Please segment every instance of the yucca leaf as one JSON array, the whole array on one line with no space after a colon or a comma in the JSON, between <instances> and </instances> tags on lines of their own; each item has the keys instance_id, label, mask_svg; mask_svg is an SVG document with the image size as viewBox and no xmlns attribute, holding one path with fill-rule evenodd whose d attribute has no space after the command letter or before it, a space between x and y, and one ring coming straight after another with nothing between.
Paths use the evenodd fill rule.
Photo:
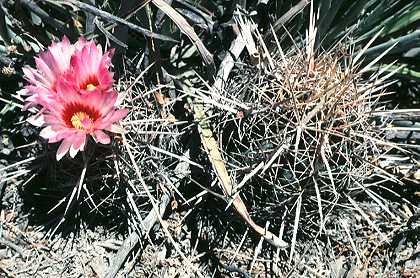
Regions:
<instances>
[{"instance_id":1,"label":"yucca leaf","mask_svg":"<svg viewBox=\"0 0 420 278\"><path fill-rule=\"evenodd\" d=\"M366 27L362 27L358 28L358 32L360 35L357 40L358 43L369 38L374 34L378 32L379 29L384 28L385 31L380 36L385 37L392 32L388 31L394 28L395 24L401 20L404 22L406 21L405 17L406 11L412 9L414 7L412 3L406 6L399 10L393 9L390 10L393 12L392 16L382 16L382 20L377 22L375 25L369 25ZM403 24L405 23L400 23Z\"/></svg>"},{"instance_id":2,"label":"yucca leaf","mask_svg":"<svg viewBox=\"0 0 420 278\"><path fill-rule=\"evenodd\" d=\"M329 30L327 38L324 39L324 43L328 45L333 41L337 39L342 36L347 30L350 26L354 25L358 17L360 17L365 9L373 4L375 4L376 0L372 0L367 2L367 3L363 0L361 1L354 1L346 10L341 16L340 14L340 20L334 24L334 26Z\"/></svg>"},{"instance_id":3,"label":"yucca leaf","mask_svg":"<svg viewBox=\"0 0 420 278\"><path fill-rule=\"evenodd\" d=\"M383 35L385 35L393 33L401 30L414 23L415 22L420 20L420 5L412 7L408 12L404 13L401 17L397 18L393 18L393 22L388 25L385 30Z\"/></svg>"},{"instance_id":4,"label":"yucca leaf","mask_svg":"<svg viewBox=\"0 0 420 278\"><path fill-rule=\"evenodd\" d=\"M328 0L323 0L320 4L320 20L318 26L318 37L322 39L328 31L337 13L342 6L345 1L343 0L334 0L336 1Z\"/></svg>"},{"instance_id":5,"label":"yucca leaf","mask_svg":"<svg viewBox=\"0 0 420 278\"><path fill-rule=\"evenodd\" d=\"M372 11L366 13L366 15L361 18L361 22L358 28L361 31L358 33L362 34L366 33L379 25L382 27L383 25L383 21L391 18L400 11L406 10L408 6L413 5L410 0L408 5L404 5L404 2L408 2L406 1L401 1L391 0L383 1L377 0L375 7Z\"/></svg>"},{"instance_id":6,"label":"yucca leaf","mask_svg":"<svg viewBox=\"0 0 420 278\"><path fill-rule=\"evenodd\" d=\"M4 10L2 1L0 1L0 39L4 41L6 44L9 43L10 43L10 38L8 32L8 27L6 23L6 15Z\"/></svg>"},{"instance_id":7,"label":"yucca leaf","mask_svg":"<svg viewBox=\"0 0 420 278\"><path fill-rule=\"evenodd\" d=\"M420 72L412 69L407 65L407 67L405 67L398 71L397 71L396 75L397 74L404 77L408 79L416 79L419 83L420 81ZM399 65L395 66L396 67Z\"/></svg>"},{"instance_id":8,"label":"yucca leaf","mask_svg":"<svg viewBox=\"0 0 420 278\"><path fill-rule=\"evenodd\" d=\"M370 48L364 53L364 57L373 58L379 55L390 47L396 42L397 42L396 46L388 54L402 53L416 47L420 47L420 29L413 32L395 39L391 39L383 43Z\"/></svg>"},{"instance_id":9,"label":"yucca leaf","mask_svg":"<svg viewBox=\"0 0 420 278\"><path fill-rule=\"evenodd\" d=\"M383 67L388 66L388 68L383 72L391 72L396 70L395 75L411 80L413 79L419 81L420 81L420 72L414 69L408 64L403 64L399 63L394 65L389 66L385 64L377 65L371 68L370 71L375 71ZM396 69L401 68L398 70Z\"/></svg>"}]
</instances>

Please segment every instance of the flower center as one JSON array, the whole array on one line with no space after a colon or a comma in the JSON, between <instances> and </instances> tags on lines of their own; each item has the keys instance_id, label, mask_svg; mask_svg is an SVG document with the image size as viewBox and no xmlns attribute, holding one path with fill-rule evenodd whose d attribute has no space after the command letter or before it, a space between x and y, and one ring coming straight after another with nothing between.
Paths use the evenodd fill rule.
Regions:
<instances>
[{"instance_id":1,"label":"flower center","mask_svg":"<svg viewBox=\"0 0 420 278\"><path fill-rule=\"evenodd\" d=\"M93 124L93 119L85 112L77 112L73 114L70 120L73 127L80 130L92 130L94 125Z\"/></svg>"},{"instance_id":2,"label":"flower center","mask_svg":"<svg viewBox=\"0 0 420 278\"><path fill-rule=\"evenodd\" d=\"M88 133L92 133L95 129L95 125L96 121L102 117L100 111L93 107L80 102L67 103L61 115L62 119L68 128L76 129Z\"/></svg>"},{"instance_id":3,"label":"flower center","mask_svg":"<svg viewBox=\"0 0 420 278\"><path fill-rule=\"evenodd\" d=\"M98 85L99 87L99 82L97 77L95 76L89 76L83 83L82 81L80 88L88 91L92 91L95 90Z\"/></svg>"},{"instance_id":4,"label":"flower center","mask_svg":"<svg viewBox=\"0 0 420 278\"><path fill-rule=\"evenodd\" d=\"M97 86L91 83L90 83L86 85L86 90L91 91L95 89L96 87Z\"/></svg>"}]
</instances>

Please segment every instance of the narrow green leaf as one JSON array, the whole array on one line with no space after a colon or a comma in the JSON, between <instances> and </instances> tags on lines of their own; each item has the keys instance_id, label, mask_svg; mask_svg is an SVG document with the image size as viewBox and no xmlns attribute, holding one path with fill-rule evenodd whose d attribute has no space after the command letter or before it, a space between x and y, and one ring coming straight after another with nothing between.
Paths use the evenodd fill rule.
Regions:
<instances>
[{"instance_id":1,"label":"narrow green leaf","mask_svg":"<svg viewBox=\"0 0 420 278\"><path fill-rule=\"evenodd\" d=\"M359 34L364 34L378 26L382 27L384 22L389 20L397 14L402 11L406 9L413 4L411 3L402 7L400 1L396 0L392 0L384 1L378 0L375 8L371 11L366 13L366 16L361 18L361 22L358 29L360 31Z\"/></svg>"},{"instance_id":2,"label":"narrow green leaf","mask_svg":"<svg viewBox=\"0 0 420 278\"><path fill-rule=\"evenodd\" d=\"M10 43L10 37L8 31L8 27L6 23L6 15L4 10L2 1L0 1L0 39L4 41L6 45Z\"/></svg>"},{"instance_id":3,"label":"narrow green leaf","mask_svg":"<svg viewBox=\"0 0 420 278\"><path fill-rule=\"evenodd\" d=\"M354 26L355 23L360 16L363 16L365 9L376 3L376 0L372 0L367 2L363 0L355 1L352 4L340 19L335 22L334 26L330 29L328 33L328 37L323 42L328 45L333 41L341 37L348 31L349 27Z\"/></svg>"},{"instance_id":4,"label":"narrow green leaf","mask_svg":"<svg viewBox=\"0 0 420 278\"><path fill-rule=\"evenodd\" d=\"M383 35L387 35L398 31L410 25L415 22L420 20L420 4L419 6L415 6L410 10L409 11L398 18L394 18L394 22L393 22L386 26L386 28Z\"/></svg>"},{"instance_id":5,"label":"narrow green leaf","mask_svg":"<svg viewBox=\"0 0 420 278\"><path fill-rule=\"evenodd\" d=\"M395 39L391 39L386 42L370 48L365 51L364 56L366 57L375 58L387 49L392 45L397 42L396 46L388 54L400 53L404 52L416 47L420 47L420 29L413 32Z\"/></svg>"},{"instance_id":6,"label":"narrow green leaf","mask_svg":"<svg viewBox=\"0 0 420 278\"><path fill-rule=\"evenodd\" d=\"M370 71L375 71L385 66L389 67L384 71L387 72L391 72L396 70L395 75L399 75L399 76L410 80L413 79L420 81L420 72L417 71L411 68L411 66L407 64L397 64L389 66L385 65L381 64L383 65L379 65L372 67L371 67Z\"/></svg>"},{"instance_id":7,"label":"narrow green leaf","mask_svg":"<svg viewBox=\"0 0 420 278\"><path fill-rule=\"evenodd\" d=\"M323 8L326 10L324 14L320 12L320 21L318 25L318 37L321 42L324 37L325 37L329 30L331 25L339 10L342 6L345 1L343 0L337 0L333 2L335 3L331 3L331 1L326 1L330 3L329 7L328 7ZM317 11L315 11L315 14L317 14Z\"/></svg>"}]
</instances>

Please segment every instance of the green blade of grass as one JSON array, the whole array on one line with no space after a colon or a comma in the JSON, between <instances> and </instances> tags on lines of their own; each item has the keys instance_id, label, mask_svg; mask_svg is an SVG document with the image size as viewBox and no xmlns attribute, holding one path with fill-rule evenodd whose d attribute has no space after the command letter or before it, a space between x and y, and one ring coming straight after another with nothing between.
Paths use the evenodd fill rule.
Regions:
<instances>
[{"instance_id":1,"label":"green blade of grass","mask_svg":"<svg viewBox=\"0 0 420 278\"><path fill-rule=\"evenodd\" d=\"M392 23L389 24L386 28L383 34L383 36L399 31L416 22L420 20L420 4L419 6L415 6L410 10L402 15L401 17L397 18L393 18Z\"/></svg>"}]
</instances>

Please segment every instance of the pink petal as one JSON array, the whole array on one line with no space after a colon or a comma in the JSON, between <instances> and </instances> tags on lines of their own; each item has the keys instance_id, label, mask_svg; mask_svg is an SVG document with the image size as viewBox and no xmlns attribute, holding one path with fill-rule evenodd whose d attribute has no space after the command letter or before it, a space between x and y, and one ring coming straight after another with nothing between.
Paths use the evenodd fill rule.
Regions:
<instances>
[{"instance_id":1,"label":"pink petal","mask_svg":"<svg viewBox=\"0 0 420 278\"><path fill-rule=\"evenodd\" d=\"M46 124L51 126L52 125L61 125L66 123L63 123L63 119L62 119L56 115L52 114L48 114L44 116L44 119Z\"/></svg>"},{"instance_id":2,"label":"pink petal","mask_svg":"<svg viewBox=\"0 0 420 278\"><path fill-rule=\"evenodd\" d=\"M72 138L75 138L71 141L73 141L73 143L70 149L70 155L73 159L79 150L80 151L84 149L84 147L86 139L86 135L85 134L81 134Z\"/></svg>"},{"instance_id":3,"label":"pink petal","mask_svg":"<svg viewBox=\"0 0 420 278\"><path fill-rule=\"evenodd\" d=\"M101 130L97 130L94 132L95 138L99 143L104 144L109 144L110 142L110 137L102 131Z\"/></svg>"},{"instance_id":4,"label":"pink petal","mask_svg":"<svg viewBox=\"0 0 420 278\"><path fill-rule=\"evenodd\" d=\"M80 87L84 84L89 77L96 77L99 83L100 90L106 91L112 87L113 81L113 74L109 70L111 61L110 56L113 52L107 52L103 55L102 49L100 45L96 45L94 41L87 42L82 39L77 43L76 50L71 58L70 64L73 69L72 74L73 83ZM89 93L89 91L82 91L82 93Z\"/></svg>"},{"instance_id":5,"label":"pink petal","mask_svg":"<svg viewBox=\"0 0 420 278\"><path fill-rule=\"evenodd\" d=\"M110 49L104 53L104 57L107 57L108 60L107 61L108 64L112 58L113 57L115 53L115 49L113 48Z\"/></svg>"},{"instance_id":6,"label":"pink petal","mask_svg":"<svg viewBox=\"0 0 420 278\"><path fill-rule=\"evenodd\" d=\"M111 112L106 116L102 119L96 123L95 122L95 127L98 129L107 129L111 128L111 125L116 122L120 120L126 116L128 114L129 110L127 109L119 109L121 110L116 110Z\"/></svg>"},{"instance_id":7,"label":"pink petal","mask_svg":"<svg viewBox=\"0 0 420 278\"><path fill-rule=\"evenodd\" d=\"M85 103L90 106L99 109L99 110L103 116L107 115L114 109L114 105L116 101L117 97L117 93L115 91L107 92L102 92L98 90L94 91L90 92L85 99Z\"/></svg>"},{"instance_id":8,"label":"pink petal","mask_svg":"<svg viewBox=\"0 0 420 278\"><path fill-rule=\"evenodd\" d=\"M46 139L52 138L56 136L57 136L57 132L53 130L51 126L49 126L45 127L40 133L40 136Z\"/></svg>"},{"instance_id":9,"label":"pink petal","mask_svg":"<svg viewBox=\"0 0 420 278\"><path fill-rule=\"evenodd\" d=\"M42 72L47 79L49 83L53 83L55 80L55 76L53 72L51 70L46 62L47 61L44 61L42 57L49 59L41 55L41 58L37 57L35 60L37 66Z\"/></svg>"},{"instance_id":10,"label":"pink petal","mask_svg":"<svg viewBox=\"0 0 420 278\"><path fill-rule=\"evenodd\" d=\"M106 129L107 130L114 133L121 134L125 134L126 132L126 130L121 126L116 124L112 124L111 127Z\"/></svg>"},{"instance_id":11,"label":"pink petal","mask_svg":"<svg viewBox=\"0 0 420 278\"><path fill-rule=\"evenodd\" d=\"M69 150L70 157L73 158L76 156L79 150L74 148L72 144Z\"/></svg>"},{"instance_id":12,"label":"pink petal","mask_svg":"<svg viewBox=\"0 0 420 278\"><path fill-rule=\"evenodd\" d=\"M77 131L74 130L66 127L62 127L58 126L53 128L56 133L57 135L54 137L50 138L48 142L51 143L55 143L60 141L64 139L65 140L71 140L69 141L73 142L73 138L77 135ZM54 128L57 128L56 131Z\"/></svg>"},{"instance_id":13,"label":"pink petal","mask_svg":"<svg viewBox=\"0 0 420 278\"><path fill-rule=\"evenodd\" d=\"M111 89L113 84L113 74L105 67L102 66L97 69L97 75L102 88L103 88L104 91Z\"/></svg>"},{"instance_id":14,"label":"pink petal","mask_svg":"<svg viewBox=\"0 0 420 278\"><path fill-rule=\"evenodd\" d=\"M50 144L60 142L62 139L63 138L53 137L48 139L48 143L52 143Z\"/></svg>"},{"instance_id":15,"label":"pink petal","mask_svg":"<svg viewBox=\"0 0 420 278\"><path fill-rule=\"evenodd\" d=\"M122 109L120 110L112 111L108 113L109 114L104 117L105 118L99 119L95 122L95 128L98 129L110 129L112 124L118 121L126 116L128 111L127 109Z\"/></svg>"},{"instance_id":16,"label":"pink petal","mask_svg":"<svg viewBox=\"0 0 420 278\"><path fill-rule=\"evenodd\" d=\"M80 37L76 43L75 46L76 50L79 50L83 48L87 43L86 39L84 37Z\"/></svg>"},{"instance_id":17,"label":"pink petal","mask_svg":"<svg viewBox=\"0 0 420 278\"><path fill-rule=\"evenodd\" d=\"M108 121L113 123L116 122L117 122L124 118L128 114L129 110L127 109L118 109L120 110L116 110L112 115L112 116Z\"/></svg>"},{"instance_id":18,"label":"pink petal","mask_svg":"<svg viewBox=\"0 0 420 278\"><path fill-rule=\"evenodd\" d=\"M36 81L35 74L34 76L35 69L34 69L30 67L23 67L22 70L26 79L32 82L35 82Z\"/></svg>"},{"instance_id":19,"label":"pink petal","mask_svg":"<svg viewBox=\"0 0 420 278\"><path fill-rule=\"evenodd\" d=\"M25 88L22 89L17 91L16 93L20 96L26 96L30 95L30 92Z\"/></svg>"},{"instance_id":20,"label":"pink petal","mask_svg":"<svg viewBox=\"0 0 420 278\"><path fill-rule=\"evenodd\" d=\"M71 145L71 141L69 140L63 140L60 146L57 151L56 157L57 161L61 160L62 157L68 152Z\"/></svg>"},{"instance_id":21,"label":"pink petal","mask_svg":"<svg viewBox=\"0 0 420 278\"><path fill-rule=\"evenodd\" d=\"M86 135L82 137L82 141L81 141L79 146L75 146L78 147L79 150L82 151L84 150L86 143L87 136Z\"/></svg>"},{"instance_id":22,"label":"pink petal","mask_svg":"<svg viewBox=\"0 0 420 278\"><path fill-rule=\"evenodd\" d=\"M58 75L63 73L69 69L70 61L70 59L75 49L73 45L70 45L70 43L67 37L63 37L62 41L60 42L53 43L48 49L49 60L51 63L51 65L56 73Z\"/></svg>"},{"instance_id":23,"label":"pink petal","mask_svg":"<svg viewBox=\"0 0 420 278\"><path fill-rule=\"evenodd\" d=\"M80 96L77 92L75 88L68 82L63 82L59 81L58 83L57 81L57 95L59 99L59 101L62 101L62 103L67 103L83 101Z\"/></svg>"}]
</instances>

